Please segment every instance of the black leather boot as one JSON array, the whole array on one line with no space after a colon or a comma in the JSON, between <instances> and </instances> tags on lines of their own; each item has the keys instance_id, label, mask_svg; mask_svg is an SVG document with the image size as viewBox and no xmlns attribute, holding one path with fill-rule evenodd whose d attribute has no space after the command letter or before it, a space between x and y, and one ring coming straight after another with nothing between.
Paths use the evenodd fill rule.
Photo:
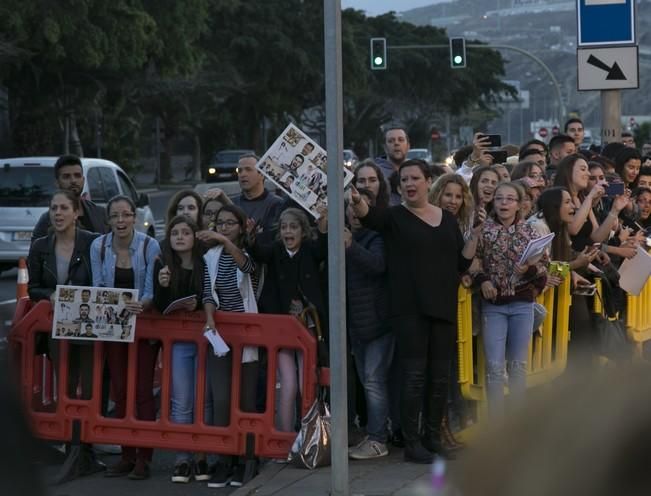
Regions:
<instances>
[{"instance_id":1,"label":"black leather boot","mask_svg":"<svg viewBox=\"0 0 651 496\"><path fill-rule=\"evenodd\" d=\"M449 361L437 361L432 366L436 368L435 380L430 383L428 388L423 419L424 433L422 444L429 451L447 459L453 459L454 455L441 443L441 426L447 406L448 396L448 379Z\"/></svg>"},{"instance_id":2,"label":"black leather boot","mask_svg":"<svg viewBox=\"0 0 651 496\"><path fill-rule=\"evenodd\" d=\"M406 443L404 451L404 459L411 462L423 464L429 464L433 463L434 459L434 454L424 447L420 441Z\"/></svg>"}]
</instances>

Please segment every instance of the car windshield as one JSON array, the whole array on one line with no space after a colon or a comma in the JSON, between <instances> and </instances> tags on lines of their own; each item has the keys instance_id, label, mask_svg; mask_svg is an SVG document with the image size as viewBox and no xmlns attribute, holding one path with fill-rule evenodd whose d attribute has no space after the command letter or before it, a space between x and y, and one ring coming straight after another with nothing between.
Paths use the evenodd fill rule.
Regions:
<instances>
[{"instance_id":1,"label":"car windshield","mask_svg":"<svg viewBox=\"0 0 651 496\"><path fill-rule=\"evenodd\" d=\"M216 163L237 163L239 159L243 152L237 151L239 152L221 152L217 153L216 158Z\"/></svg>"},{"instance_id":2,"label":"car windshield","mask_svg":"<svg viewBox=\"0 0 651 496\"><path fill-rule=\"evenodd\" d=\"M54 190L53 168L49 167L31 166L13 167L7 164L0 171L0 206L9 207L16 207L27 206L36 207L38 206L47 207Z\"/></svg>"},{"instance_id":3,"label":"car windshield","mask_svg":"<svg viewBox=\"0 0 651 496\"><path fill-rule=\"evenodd\" d=\"M344 150L343 155L345 160L349 160L352 159L353 155L354 154L350 151Z\"/></svg>"},{"instance_id":4,"label":"car windshield","mask_svg":"<svg viewBox=\"0 0 651 496\"><path fill-rule=\"evenodd\" d=\"M427 151L421 150L410 150L408 153L409 158L416 159L423 159L427 157L428 153Z\"/></svg>"}]
</instances>

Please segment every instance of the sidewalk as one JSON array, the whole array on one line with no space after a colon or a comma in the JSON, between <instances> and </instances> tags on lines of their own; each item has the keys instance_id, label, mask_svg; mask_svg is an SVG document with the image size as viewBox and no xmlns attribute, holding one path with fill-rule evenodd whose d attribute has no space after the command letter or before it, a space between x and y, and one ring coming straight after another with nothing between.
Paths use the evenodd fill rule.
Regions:
<instances>
[{"instance_id":1,"label":"sidewalk","mask_svg":"<svg viewBox=\"0 0 651 496\"><path fill-rule=\"evenodd\" d=\"M393 448L389 456L373 460L361 461L349 460L349 468L350 496L431 496L430 465L409 464L403 460L402 450ZM231 495L236 496L330 496L331 467L326 467L315 470L300 469L288 464L267 463L262 468L258 476Z\"/></svg>"}]
</instances>

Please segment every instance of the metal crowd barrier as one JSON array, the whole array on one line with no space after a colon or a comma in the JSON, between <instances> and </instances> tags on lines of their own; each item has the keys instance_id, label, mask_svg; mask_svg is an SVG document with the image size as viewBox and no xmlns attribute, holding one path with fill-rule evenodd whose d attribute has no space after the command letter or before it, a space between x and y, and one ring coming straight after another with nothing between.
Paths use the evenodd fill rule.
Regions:
<instances>
[{"instance_id":1,"label":"metal crowd barrier","mask_svg":"<svg viewBox=\"0 0 651 496\"><path fill-rule=\"evenodd\" d=\"M530 356L528 364L527 385L531 387L546 383L561 375L566 368L569 337L569 310L571 303L570 288L571 282L567 276L558 288L547 288L536 300L545 306L547 314L539 332L534 332L530 346ZM458 294L458 356L459 384L462 394L465 399L483 403L485 399L485 362L481 332L473 336L472 291L460 286ZM474 323L478 326L482 324L479 321Z\"/></svg>"},{"instance_id":2,"label":"metal crowd barrier","mask_svg":"<svg viewBox=\"0 0 651 496\"><path fill-rule=\"evenodd\" d=\"M643 346L645 342L651 340L651 283L647 281L639 295L628 295L627 300L626 322L627 326L627 335L634 345L635 354L636 358L642 358L643 350Z\"/></svg>"}]
</instances>

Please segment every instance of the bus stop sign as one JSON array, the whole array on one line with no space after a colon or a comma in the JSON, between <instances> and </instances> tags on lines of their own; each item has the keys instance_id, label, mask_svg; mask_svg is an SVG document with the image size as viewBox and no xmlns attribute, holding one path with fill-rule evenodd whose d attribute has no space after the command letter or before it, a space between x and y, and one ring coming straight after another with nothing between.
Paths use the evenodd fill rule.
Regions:
<instances>
[{"instance_id":1,"label":"bus stop sign","mask_svg":"<svg viewBox=\"0 0 651 496\"><path fill-rule=\"evenodd\" d=\"M585 47L599 45L617 45L632 44L636 43L635 22L635 0L577 0L577 17L578 47Z\"/></svg>"}]
</instances>

